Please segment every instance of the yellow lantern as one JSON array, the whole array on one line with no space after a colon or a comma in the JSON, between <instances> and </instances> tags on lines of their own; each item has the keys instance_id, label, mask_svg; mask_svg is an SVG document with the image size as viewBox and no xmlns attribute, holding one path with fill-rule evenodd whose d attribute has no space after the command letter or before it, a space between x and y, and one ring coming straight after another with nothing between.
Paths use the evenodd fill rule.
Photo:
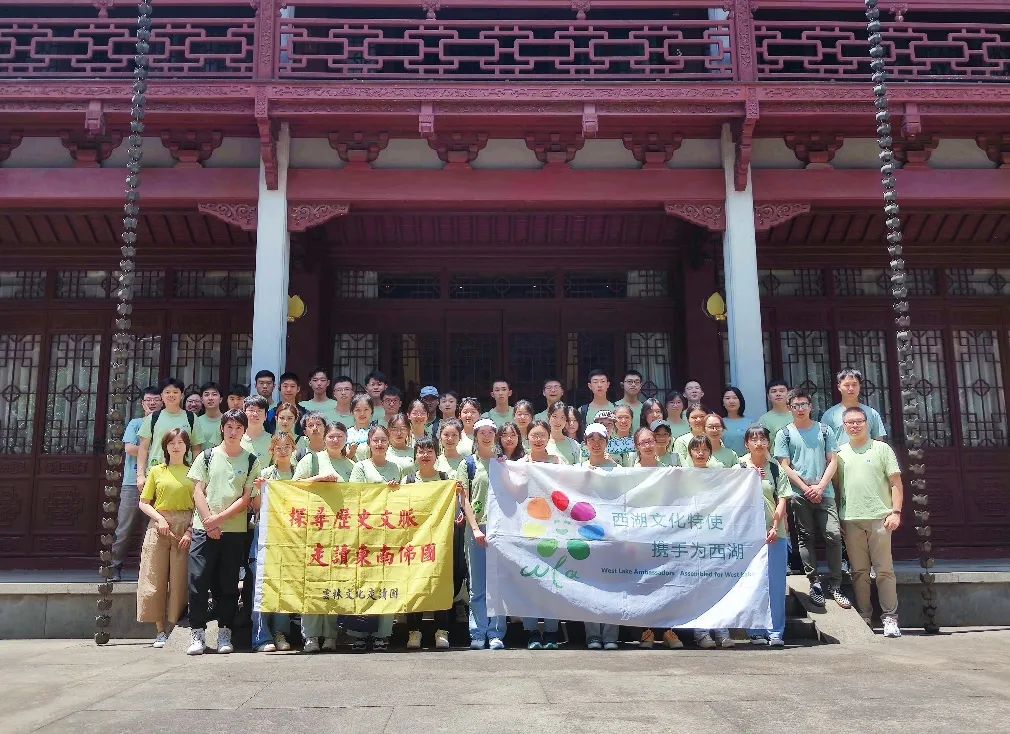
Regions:
<instances>
[{"instance_id":1,"label":"yellow lantern","mask_svg":"<svg viewBox=\"0 0 1010 734\"><path fill-rule=\"evenodd\" d=\"M708 317L719 322L726 321L727 317L727 307L723 297L720 293L716 292L707 298L703 304L703 310Z\"/></svg>"},{"instance_id":2,"label":"yellow lantern","mask_svg":"<svg viewBox=\"0 0 1010 734\"><path fill-rule=\"evenodd\" d=\"M289 297L288 306L288 314L287 319L289 323L291 323L299 319L305 315L307 311L307 308L303 300L297 295L293 295Z\"/></svg>"}]
</instances>

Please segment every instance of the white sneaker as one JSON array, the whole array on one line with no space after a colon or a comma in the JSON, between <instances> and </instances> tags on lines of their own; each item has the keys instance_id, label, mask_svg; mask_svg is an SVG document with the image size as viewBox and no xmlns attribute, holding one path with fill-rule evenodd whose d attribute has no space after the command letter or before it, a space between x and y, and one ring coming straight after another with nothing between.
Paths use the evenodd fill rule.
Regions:
<instances>
[{"instance_id":1,"label":"white sneaker","mask_svg":"<svg viewBox=\"0 0 1010 734\"><path fill-rule=\"evenodd\" d=\"M769 645L769 640L767 637L760 635L752 635L749 639L751 644L755 646L765 646Z\"/></svg>"},{"instance_id":2,"label":"white sneaker","mask_svg":"<svg viewBox=\"0 0 1010 734\"><path fill-rule=\"evenodd\" d=\"M448 630L440 629L435 631L435 645L436 649L450 649L449 635Z\"/></svg>"},{"instance_id":3,"label":"white sneaker","mask_svg":"<svg viewBox=\"0 0 1010 734\"><path fill-rule=\"evenodd\" d=\"M206 650L206 644L205 629L193 629L191 632L191 643L187 650L187 655L202 655Z\"/></svg>"},{"instance_id":4,"label":"white sneaker","mask_svg":"<svg viewBox=\"0 0 1010 734\"><path fill-rule=\"evenodd\" d=\"M152 644L152 648L161 649L165 647L169 638L169 634L166 632L161 632L157 634L156 638Z\"/></svg>"},{"instance_id":5,"label":"white sneaker","mask_svg":"<svg viewBox=\"0 0 1010 734\"><path fill-rule=\"evenodd\" d=\"M707 632L696 638L696 643L699 648L706 649L714 649L717 645L710 633Z\"/></svg>"},{"instance_id":6,"label":"white sneaker","mask_svg":"<svg viewBox=\"0 0 1010 734\"><path fill-rule=\"evenodd\" d=\"M326 637L323 641L321 648L322 651L329 652L336 652L337 648L337 638Z\"/></svg>"},{"instance_id":7,"label":"white sneaker","mask_svg":"<svg viewBox=\"0 0 1010 734\"><path fill-rule=\"evenodd\" d=\"M883 619L883 636L889 638L900 638L902 635L896 619L892 617L887 617Z\"/></svg>"},{"instance_id":8,"label":"white sneaker","mask_svg":"<svg viewBox=\"0 0 1010 734\"><path fill-rule=\"evenodd\" d=\"M217 653L220 654L229 654L235 651L231 639L231 630L225 627L221 627L218 634Z\"/></svg>"},{"instance_id":9,"label":"white sneaker","mask_svg":"<svg viewBox=\"0 0 1010 734\"><path fill-rule=\"evenodd\" d=\"M320 652L320 646L318 640L315 638L309 638L304 642L303 652L311 654Z\"/></svg>"},{"instance_id":10,"label":"white sneaker","mask_svg":"<svg viewBox=\"0 0 1010 734\"><path fill-rule=\"evenodd\" d=\"M735 646L735 641L731 637L715 634L717 635L712 635L713 640L719 647L724 648L731 648Z\"/></svg>"},{"instance_id":11,"label":"white sneaker","mask_svg":"<svg viewBox=\"0 0 1010 734\"><path fill-rule=\"evenodd\" d=\"M494 650L501 650L505 648L505 644L501 639L497 638L491 638L489 642L489 649Z\"/></svg>"},{"instance_id":12,"label":"white sneaker","mask_svg":"<svg viewBox=\"0 0 1010 734\"><path fill-rule=\"evenodd\" d=\"M407 649L421 649L421 630L411 630L408 634L408 639L406 645Z\"/></svg>"},{"instance_id":13,"label":"white sneaker","mask_svg":"<svg viewBox=\"0 0 1010 734\"><path fill-rule=\"evenodd\" d=\"M770 647L784 647L784 640L782 636L775 632L770 632L768 638L768 643Z\"/></svg>"},{"instance_id":14,"label":"white sneaker","mask_svg":"<svg viewBox=\"0 0 1010 734\"><path fill-rule=\"evenodd\" d=\"M599 638L590 638L587 643L587 649L594 650L602 650L603 647L602 642Z\"/></svg>"},{"instance_id":15,"label":"white sneaker","mask_svg":"<svg viewBox=\"0 0 1010 734\"><path fill-rule=\"evenodd\" d=\"M605 642L603 646L604 650L618 650L619 646L617 642Z\"/></svg>"},{"instance_id":16,"label":"white sneaker","mask_svg":"<svg viewBox=\"0 0 1010 734\"><path fill-rule=\"evenodd\" d=\"M286 640L286 636L282 633L276 633L274 637L274 643L276 651L286 652L291 650L291 644Z\"/></svg>"},{"instance_id":17,"label":"white sneaker","mask_svg":"<svg viewBox=\"0 0 1010 734\"><path fill-rule=\"evenodd\" d=\"M274 643L268 642L262 644L256 648L256 652L275 652L277 649Z\"/></svg>"}]
</instances>

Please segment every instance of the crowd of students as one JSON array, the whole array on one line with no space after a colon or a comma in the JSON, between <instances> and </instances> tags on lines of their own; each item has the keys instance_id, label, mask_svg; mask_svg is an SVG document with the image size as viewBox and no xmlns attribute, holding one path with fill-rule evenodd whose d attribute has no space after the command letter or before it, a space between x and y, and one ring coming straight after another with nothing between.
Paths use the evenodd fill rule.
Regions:
<instances>
[{"instance_id":1,"label":"crowd of students","mask_svg":"<svg viewBox=\"0 0 1010 734\"><path fill-rule=\"evenodd\" d=\"M543 382L543 411L526 398L515 401L508 381L499 379L491 385L492 408L484 412L479 399L425 386L417 399L405 404L403 393L376 370L367 375L359 394L352 379L317 369L310 373L306 400L297 374L258 372L251 396L243 385L224 392L215 382L186 397L183 383L171 377L144 391L144 417L130 420L125 436L127 463L113 556L118 581L131 533L143 515L149 520L142 548L138 590L138 621L156 625L155 647L164 647L173 626L188 612L192 638L188 654L203 654L210 594L219 626L217 653L232 652L231 630L238 618L240 577L244 610L251 610L258 509L265 482L272 479L398 484L453 479L465 519L455 538L454 589L469 588L470 648L504 649L506 619L486 615L485 535L490 461L505 460L579 465L603 472L619 467L752 468L760 474L765 505L773 628L765 630L691 630L694 643L701 648L730 647L737 642L775 646L784 645L786 579L791 553L810 581L809 602L822 607L828 597L845 609L852 606L842 590L844 536L857 610L870 623L871 565L877 582L884 636L900 637L890 535L900 526L903 495L900 471L879 413L860 401L862 375L846 368L836 376L841 401L813 421L811 394L777 379L768 384L769 410L752 419L741 391L728 385L709 406L700 381L688 380L682 392L640 400L644 377L633 369L624 374L621 399L611 403L609 375L593 369L586 380L593 399L579 407L565 403L563 385L555 378ZM290 651L288 615L251 613L254 651ZM339 620L336 616L302 615L303 652L337 649ZM395 619L382 615L364 629L343 625L354 650L386 650ZM559 620L523 619L530 649L555 649L559 643ZM619 626L585 623L589 649L617 649ZM449 609L435 614L435 648L449 648ZM406 615L408 649L421 648L421 614ZM819 576L816 547L818 534L826 544L828 575ZM668 649L684 646L676 630L662 630L661 641ZM656 644L655 630L636 630L642 648Z\"/></svg>"}]
</instances>

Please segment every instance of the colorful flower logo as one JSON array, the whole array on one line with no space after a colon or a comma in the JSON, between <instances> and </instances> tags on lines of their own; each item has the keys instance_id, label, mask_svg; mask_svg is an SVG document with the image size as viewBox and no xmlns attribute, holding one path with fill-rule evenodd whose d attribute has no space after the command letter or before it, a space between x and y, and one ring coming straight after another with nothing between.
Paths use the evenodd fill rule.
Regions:
<instances>
[{"instance_id":1,"label":"colorful flower logo","mask_svg":"<svg viewBox=\"0 0 1010 734\"><path fill-rule=\"evenodd\" d=\"M595 508L588 502L577 502L573 504L564 492L554 490L549 499L542 497L537 497L530 500L526 507L528 518L522 528L523 536L530 538L539 538L537 552L542 558L549 559L555 555L563 544L568 554L575 560L583 560L589 557L591 551L589 542L602 540L605 536L605 530L599 525L590 523L597 515Z\"/></svg>"}]
</instances>

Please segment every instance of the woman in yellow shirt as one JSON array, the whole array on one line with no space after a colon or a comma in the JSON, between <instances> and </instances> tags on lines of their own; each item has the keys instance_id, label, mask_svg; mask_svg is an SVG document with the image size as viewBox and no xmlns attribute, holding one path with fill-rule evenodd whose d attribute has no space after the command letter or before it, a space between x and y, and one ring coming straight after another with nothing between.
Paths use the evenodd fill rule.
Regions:
<instances>
[{"instance_id":1,"label":"woman in yellow shirt","mask_svg":"<svg viewBox=\"0 0 1010 734\"><path fill-rule=\"evenodd\" d=\"M151 519L143 541L137 593L137 621L155 623L157 635L152 647L163 648L167 642L171 626L176 623L188 604L188 560L192 534L191 530L194 483L187 475L189 468L185 461L191 447L191 438L186 430L177 427L163 436L161 447L167 463L150 468L139 503L139 509Z\"/></svg>"}]
</instances>

